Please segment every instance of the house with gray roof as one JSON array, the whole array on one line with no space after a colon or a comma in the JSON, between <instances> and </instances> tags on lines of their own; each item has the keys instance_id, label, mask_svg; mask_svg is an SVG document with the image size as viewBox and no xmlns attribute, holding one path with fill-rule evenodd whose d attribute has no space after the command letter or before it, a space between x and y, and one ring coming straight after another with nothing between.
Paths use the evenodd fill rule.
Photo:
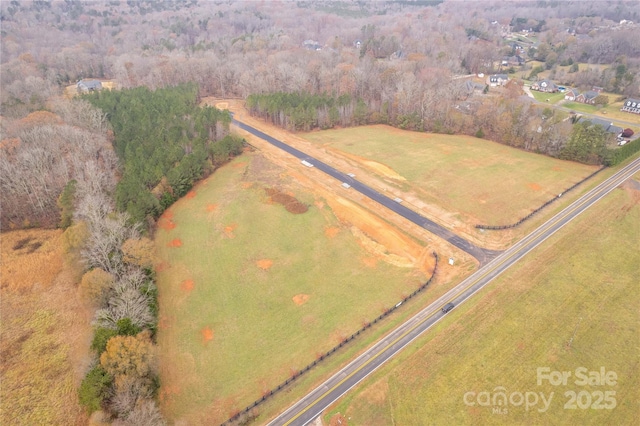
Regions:
<instances>
[{"instance_id":1,"label":"house with gray roof","mask_svg":"<svg viewBox=\"0 0 640 426\"><path fill-rule=\"evenodd\" d=\"M92 91L97 91L102 89L102 85L100 81L98 80L88 79L84 79L77 82L77 89L79 93L84 93Z\"/></svg>"},{"instance_id":2,"label":"house with gray roof","mask_svg":"<svg viewBox=\"0 0 640 426\"><path fill-rule=\"evenodd\" d=\"M600 95L599 94L598 92L592 91L588 91L584 93L577 96L575 100L582 103L594 105L595 103L595 98Z\"/></svg>"},{"instance_id":3,"label":"house with gray roof","mask_svg":"<svg viewBox=\"0 0 640 426\"><path fill-rule=\"evenodd\" d=\"M575 89L569 89L565 94L565 95L564 99L567 100L571 101L575 101L578 96L580 93L577 89L573 88Z\"/></svg>"},{"instance_id":4,"label":"house with gray roof","mask_svg":"<svg viewBox=\"0 0 640 426\"><path fill-rule=\"evenodd\" d=\"M624 103L622 109L621 107L621 111L633 113L638 114L640 114L640 100L628 98Z\"/></svg>"},{"instance_id":5,"label":"house with gray roof","mask_svg":"<svg viewBox=\"0 0 640 426\"><path fill-rule=\"evenodd\" d=\"M531 85L531 90L535 90L537 91L549 93L553 93L558 92L558 87L553 81L546 79L536 82Z\"/></svg>"},{"instance_id":6,"label":"house with gray roof","mask_svg":"<svg viewBox=\"0 0 640 426\"><path fill-rule=\"evenodd\" d=\"M502 86L503 86L507 83L508 79L508 75L506 74L495 74L489 76L488 82L491 87Z\"/></svg>"},{"instance_id":7,"label":"house with gray roof","mask_svg":"<svg viewBox=\"0 0 640 426\"><path fill-rule=\"evenodd\" d=\"M597 118L593 117L589 118L582 116L576 121L579 123L584 122L591 123L591 125L598 125L602 126L605 131L609 133L615 134L616 136L622 133L623 129L621 127L613 125L613 123L604 119Z\"/></svg>"}]
</instances>

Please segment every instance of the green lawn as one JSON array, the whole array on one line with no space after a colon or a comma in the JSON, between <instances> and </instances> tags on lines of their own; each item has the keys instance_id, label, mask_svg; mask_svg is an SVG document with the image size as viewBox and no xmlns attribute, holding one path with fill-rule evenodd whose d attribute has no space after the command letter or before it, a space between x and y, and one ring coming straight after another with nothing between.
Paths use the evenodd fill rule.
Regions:
<instances>
[{"instance_id":1,"label":"green lawn","mask_svg":"<svg viewBox=\"0 0 640 426\"><path fill-rule=\"evenodd\" d=\"M534 90L530 90L536 100L543 102L548 102L549 105L553 105L561 100L563 100L565 95L566 94L558 92L556 93L547 93Z\"/></svg>"},{"instance_id":2,"label":"green lawn","mask_svg":"<svg viewBox=\"0 0 640 426\"><path fill-rule=\"evenodd\" d=\"M596 170L596 167L560 160L520 150L482 139L460 135L455 136L405 131L382 125L376 125L305 133L303 137L317 144L384 164L407 180L384 179L402 191L411 192L425 203L436 205L455 215L459 215L464 223L471 225L478 223L493 224L511 223L524 216L543 203Z\"/></svg>"},{"instance_id":3,"label":"green lawn","mask_svg":"<svg viewBox=\"0 0 640 426\"><path fill-rule=\"evenodd\" d=\"M523 424L628 425L637 422L640 393L640 345L638 277L640 273L640 194L635 190L618 188L528 255L525 259L468 302L452 312L446 319L332 407L325 420L339 412L349 419L348 425L510 425ZM533 392L552 400L544 411L542 399L527 410L525 405L494 405L492 401L483 405L485 397L500 391L507 394ZM599 386L577 383L576 369L582 367L589 371L613 371L617 376L616 382ZM538 385L536 372L539 367L571 373L566 385L553 386L546 380ZM591 409L587 400L612 408L612 402L604 399L604 392L614 392L615 408ZM581 397L571 405L572 391Z\"/></svg>"},{"instance_id":4,"label":"green lawn","mask_svg":"<svg viewBox=\"0 0 640 426\"><path fill-rule=\"evenodd\" d=\"M185 197L170 208L175 229L159 229L155 237L159 259L158 284L161 310L158 342L160 346L162 387L160 397L165 412L172 421L185 421L190 424L223 422L233 410L242 408L314 360L319 353L326 351L405 295L417 288L425 279L423 274L412 269L395 267L381 261L371 264L370 256L358 243L347 227L340 224L328 207L317 203L313 196L298 189L294 195L310 207L305 214L291 214L278 204L269 203L264 190L265 182L292 188L276 171L255 182L250 176L264 164L254 166L256 156L247 153L221 169L196 188L194 198ZM292 299L300 294L308 296L306 303L299 305ZM337 229L337 234L327 235L326 228ZM266 271L264 264L258 261L272 262ZM175 248L176 238L182 245Z\"/></svg>"}]
</instances>

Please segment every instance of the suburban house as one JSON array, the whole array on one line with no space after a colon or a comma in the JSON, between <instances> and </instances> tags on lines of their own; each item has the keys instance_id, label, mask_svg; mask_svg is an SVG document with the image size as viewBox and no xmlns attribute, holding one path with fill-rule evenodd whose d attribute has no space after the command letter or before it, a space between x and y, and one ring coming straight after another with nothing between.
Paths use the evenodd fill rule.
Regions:
<instances>
[{"instance_id":1,"label":"suburban house","mask_svg":"<svg viewBox=\"0 0 640 426\"><path fill-rule=\"evenodd\" d=\"M558 86L553 82L550 80L546 79L538 82L533 83L531 86L531 90L542 91L540 92L554 93L559 91Z\"/></svg>"},{"instance_id":2,"label":"suburban house","mask_svg":"<svg viewBox=\"0 0 640 426\"><path fill-rule=\"evenodd\" d=\"M638 114L640 114L640 100L630 98L625 101L622 108L621 107L621 111L633 113Z\"/></svg>"},{"instance_id":3,"label":"suburban house","mask_svg":"<svg viewBox=\"0 0 640 426\"><path fill-rule=\"evenodd\" d=\"M508 80L508 78L507 74L495 74L489 76L489 84L491 87L502 86L506 84Z\"/></svg>"},{"instance_id":4,"label":"suburban house","mask_svg":"<svg viewBox=\"0 0 640 426\"><path fill-rule=\"evenodd\" d=\"M580 94L578 90L576 89L571 89L566 92L564 99L567 100L571 101L575 101L578 95Z\"/></svg>"},{"instance_id":5,"label":"suburban house","mask_svg":"<svg viewBox=\"0 0 640 426\"><path fill-rule=\"evenodd\" d=\"M465 91L467 96L470 96L474 94L482 94L487 86L485 84L479 83L470 80L466 80L464 85L464 89Z\"/></svg>"},{"instance_id":6,"label":"suburban house","mask_svg":"<svg viewBox=\"0 0 640 426\"><path fill-rule=\"evenodd\" d=\"M598 125L602 126L605 131L609 133L615 134L616 136L622 133L623 129L620 127L612 125L614 123L598 118L586 118L581 116L578 120L577 123L583 122L587 122L593 125Z\"/></svg>"},{"instance_id":7,"label":"suburban house","mask_svg":"<svg viewBox=\"0 0 640 426\"><path fill-rule=\"evenodd\" d=\"M501 64L503 66L518 66L523 65L525 61L522 57L518 55L513 55L515 56L507 56L503 57Z\"/></svg>"},{"instance_id":8,"label":"suburban house","mask_svg":"<svg viewBox=\"0 0 640 426\"><path fill-rule=\"evenodd\" d=\"M93 80L83 79L78 82L76 86L77 86L78 93L79 92L84 92L97 91L102 89L102 83L98 80Z\"/></svg>"},{"instance_id":9,"label":"suburban house","mask_svg":"<svg viewBox=\"0 0 640 426\"><path fill-rule=\"evenodd\" d=\"M575 99L575 101L587 104L591 104L594 105L595 103L595 98L599 95L598 92L592 91L588 91L586 92L578 95Z\"/></svg>"},{"instance_id":10,"label":"suburban house","mask_svg":"<svg viewBox=\"0 0 640 426\"><path fill-rule=\"evenodd\" d=\"M320 50L323 48L322 47L318 41L310 40L305 40L303 43L303 45L306 49L311 50Z\"/></svg>"}]
</instances>

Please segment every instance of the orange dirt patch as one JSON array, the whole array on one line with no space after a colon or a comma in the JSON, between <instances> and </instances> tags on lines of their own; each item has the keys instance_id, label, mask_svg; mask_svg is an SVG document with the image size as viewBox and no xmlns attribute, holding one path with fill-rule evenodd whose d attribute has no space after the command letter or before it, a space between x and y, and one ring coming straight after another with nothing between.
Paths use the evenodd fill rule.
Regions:
<instances>
[{"instance_id":1,"label":"orange dirt patch","mask_svg":"<svg viewBox=\"0 0 640 426\"><path fill-rule=\"evenodd\" d=\"M245 162L237 162L239 163L235 163L230 167L235 168L242 168L244 167L249 163Z\"/></svg>"},{"instance_id":2,"label":"orange dirt patch","mask_svg":"<svg viewBox=\"0 0 640 426\"><path fill-rule=\"evenodd\" d=\"M241 185L243 189L248 189L252 187L253 186L253 182L241 182L243 183Z\"/></svg>"},{"instance_id":3,"label":"orange dirt patch","mask_svg":"<svg viewBox=\"0 0 640 426\"><path fill-rule=\"evenodd\" d=\"M274 262L270 259L261 259L256 262L257 267L264 270L268 270L272 267L273 263Z\"/></svg>"},{"instance_id":4,"label":"orange dirt patch","mask_svg":"<svg viewBox=\"0 0 640 426\"><path fill-rule=\"evenodd\" d=\"M181 283L180 287L183 291L188 292L192 291L194 287L194 283L193 280L186 280Z\"/></svg>"},{"instance_id":5,"label":"orange dirt patch","mask_svg":"<svg viewBox=\"0 0 640 426\"><path fill-rule=\"evenodd\" d=\"M293 196L289 194L281 192L274 188L266 188L265 191L270 197L270 201L283 205L288 212L295 214L300 214L304 213L309 210L306 205L302 203Z\"/></svg>"},{"instance_id":6,"label":"orange dirt patch","mask_svg":"<svg viewBox=\"0 0 640 426\"><path fill-rule=\"evenodd\" d=\"M176 225L172 220L164 218L161 217L158 222L158 227L161 229L166 230L170 230L175 229Z\"/></svg>"},{"instance_id":7,"label":"orange dirt patch","mask_svg":"<svg viewBox=\"0 0 640 426\"><path fill-rule=\"evenodd\" d=\"M193 191L189 191L185 196L185 198L190 199L194 198L196 196L196 192L192 190Z\"/></svg>"},{"instance_id":8,"label":"orange dirt patch","mask_svg":"<svg viewBox=\"0 0 640 426\"><path fill-rule=\"evenodd\" d=\"M216 205L218 204L209 204L206 206L206 210L209 212L212 212L216 210L218 206Z\"/></svg>"},{"instance_id":9,"label":"orange dirt patch","mask_svg":"<svg viewBox=\"0 0 640 426\"><path fill-rule=\"evenodd\" d=\"M306 294L297 294L299 295L295 295L292 299L295 304L299 306L304 304L305 303L309 300L310 296Z\"/></svg>"},{"instance_id":10,"label":"orange dirt patch","mask_svg":"<svg viewBox=\"0 0 640 426\"><path fill-rule=\"evenodd\" d=\"M313 204L320 210L322 210L323 209L325 204L321 201L317 201Z\"/></svg>"},{"instance_id":11,"label":"orange dirt patch","mask_svg":"<svg viewBox=\"0 0 640 426\"><path fill-rule=\"evenodd\" d=\"M212 330L208 327L206 327L202 329L201 332L202 339L205 344L210 341L213 340L214 334L213 330Z\"/></svg>"},{"instance_id":12,"label":"orange dirt patch","mask_svg":"<svg viewBox=\"0 0 640 426\"><path fill-rule=\"evenodd\" d=\"M370 268L374 268L377 266L378 260L374 257L365 257L361 258L361 260L363 263L363 264Z\"/></svg>"},{"instance_id":13,"label":"orange dirt patch","mask_svg":"<svg viewBox=\"0 0 640 426\"><path fill-rule=\"evenodd\" d=\"M529 188L530 188L535 191L540 191L542 188L539 184L535 183L530 183L528 184Z\"/></svg>"},{"instance_id":14,"label":"orange dirt patch","mask_svg":"<svg viewBox=\"0 0 640 426\"><path fill-rule=\"evenodd\" d=\"M235 236L233 233L233 231L237 228L237 224L233 223L235 224L231 224L225 227L224 230L225 235L229 238L235 238Z\"/></svg>"},{"instance_id":15,"label":"orange dirt patch","mask_svg":"<svg viewBox=\"0 0 640 426\"><path fill-rule=\"evenodd\" d=\"M335 227L328 227L326 228L325 229L325 235L330 238L333 238L339 233L340 229L341 228Z\"/></svg>"},{"instance_id":16,"label":"orange dirt patch","mask_svg":"<svg viewBox=\"0 0 640 426\"><path fill-rule=\"evenodd\" d=\"M161 215L161 219L165 219L169 220L173 219L174 215L173 211L171 210L167 210Z\"/></svg>"},{"instance_id":17,"label":"orange dirt patch","mask_svg":"<svg viewBox=\"0 0 640 426\"><path fill-rule=\"evenodd\" d=\"M167 270L170 266L171 265L167 262L159 262L155 267L156 272L161 272Z\"/></svg>"},{"instance_id":18,"label":"orange dirt patch","mask_svg":"<svg viewBox=\"0 0 640 426\"><path fill-rule=\"evenodd\" d=\"M167 244L168 247L180 247L182 246L182 242L180 239L176 238Z\"/></svg>"}]
</instances>

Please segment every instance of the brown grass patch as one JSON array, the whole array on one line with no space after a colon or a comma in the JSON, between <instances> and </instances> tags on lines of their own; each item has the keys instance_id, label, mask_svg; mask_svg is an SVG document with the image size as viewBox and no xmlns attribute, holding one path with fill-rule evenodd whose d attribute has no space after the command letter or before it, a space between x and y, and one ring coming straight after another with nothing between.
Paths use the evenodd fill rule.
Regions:
<instances>
[{"instance_id":1,"label":"brown grass patch","mask_svg":"<svg viewBox=\"0 0 640 426\"><path fill-rule=\"evenodd\" d=\"M201 330L201 334L204 345L205 344L214 339L214 332L208 327L206 327Z\"/></svg>"},{"instance_id":2,"label":"brown grass patch","mask_svg":"<svg viewBox=\"0 0 640 426\"><path fill-rule=\"evenodd\" d=\"M265 188L265 192L270 196L270 201L283 205L287 211L293 214L300 214L304 213L308 210L308 206L302 203L293 196L282 192L274 188Z\"/></svg>"},{"instance_id":3,"label":"brown grass patch","mask_svg":"<svg viewBox=\"0 0 640 426\"><path fill-rule=\"evenodd\" d=\"M273 263L274 262L270 259L261 259L256 262L257 267L258 267L263 270L268 270L272 267Z\"/></svg>"},{"instance_id":4,"label":"brown grass patch","mask_svg":"<svg viewBox=\"0 0 640 426\"><path fill-rule=\"evenodd\" d=\"M218 206L217 204L208 204L206 207L207 212L212 212L216 210Z\"/></svg>"},{"instance_id":5,"label":"brown grass patch","mask_svg":"<svg viewBox=\"0 0 640 426\"><path fill-rule=\"evenodd\" d=\"M309 300L310 296L306 294L297 294L299 295L295 295L292 299L295 304L299 306L303 305L304 304Z\"/></svg>"},{"instance_id":6,"label":"brown grass patch","mask_svg":"<svg viewBox=\"0 0 640 426\"><path fill-rule=\"evenodd\" d=\"M225 227L224 230L225 235L229 238L235 238L234 231L237 227L237 224L233 223Z\"/></svg>"},{"instance_id":7,"label":"brown grass patch","mask_svg":"<svg viewBox=\"0 0 640 426\"><path fill-rule=\"evenodd\" d=\"M192 190L188 192L185 196L185 198L190 199L194 198L196 195L196 191Z\"/></svg>"},{"instance_id":8,"label":"brown grass patch","mask_svg":"<svg viewBox=\"0 0 640 426\"><path fill-rule=\"evenodd\" d=\"M89 360L88 352L92 334L90 324L92 313L84 307L76 295L79 272L74 270L74 266L64 261L62 231L30 229L3 233L0 248L0 271L2 294L0 301L0 311L2 315L0 346L0 374L2 382L0 389L0 424L87 424L88 418L78 403L77 389Z\"/></svg>"},{"instance_id":9,"label":"brown grass patch","mask_svg":"<svg viewBox=\"0 0 640 426\"><path fill-rule=\"evenodd\" d=\"M530 183L528 184L529 188L530 188L535 191L540 191L542 188L539 184L535 183Z\"/></svg>"},{"instance_id":10,"label":"brown grass patch","mask_svg":"<svg viewBox=\"0 0 640 426\"><path fill-rule=\"evenodd\" d=\"M180 287L183 291L188 292L192 291L194 287L194 283L193 280L184 280L180 285Z\"/></svg>"},{"instance_id":11,"label":"brown grass patch","mask_svg":"<svg viewBox=\"0 0 640 426\"><path fill-rule=\"evenodd\" d=\"M166 245L169 247L180 247L182 246L182 242L179 238L175 238L177 239L174 239Z\"/></svg>"},{"instance_id":12,"label":"brown grass patch","mask_svg":"<svg viewBox=\"0 0 640 426\"><path fill-rule=\"evenodd\" d=\"M341 228L335 227L328 227L326 228L325 229L325 235L330 238L333 238L339 233L340 229Z\"/></svg>"}]
</instances>

